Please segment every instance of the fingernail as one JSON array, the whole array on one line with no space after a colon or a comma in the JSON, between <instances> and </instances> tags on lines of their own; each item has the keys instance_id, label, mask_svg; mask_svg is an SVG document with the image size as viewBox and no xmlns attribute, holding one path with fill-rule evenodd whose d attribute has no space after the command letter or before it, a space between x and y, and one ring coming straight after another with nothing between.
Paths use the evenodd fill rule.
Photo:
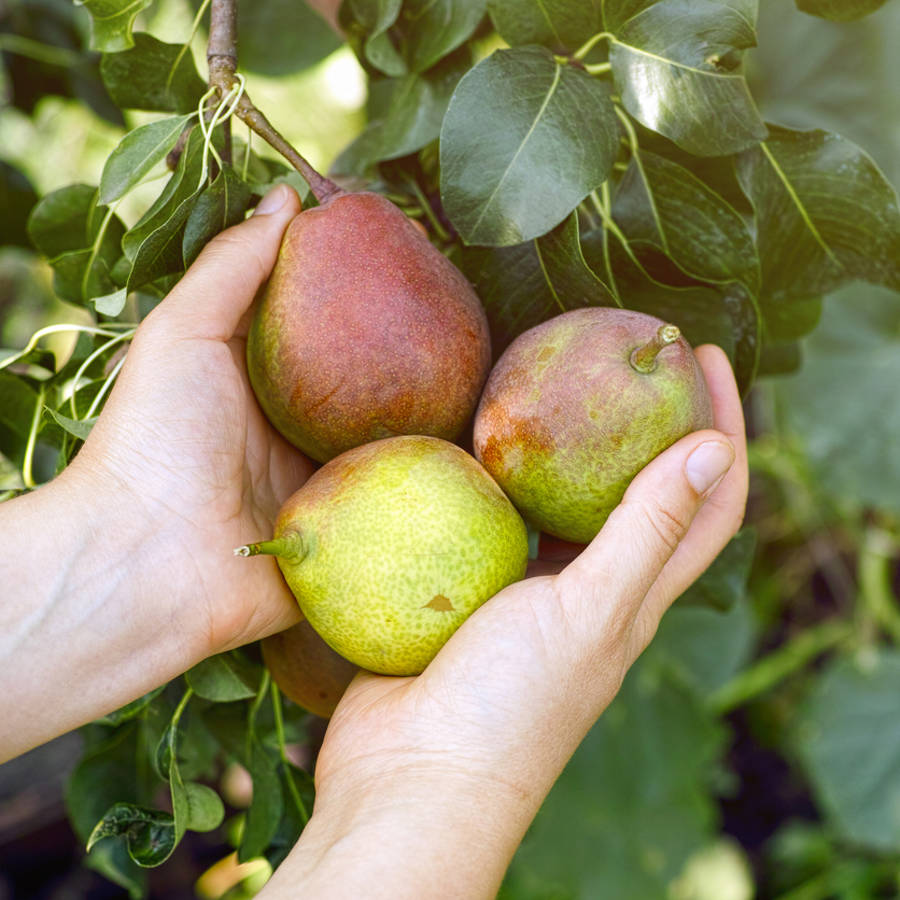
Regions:
<instances>
[{"instance_id":1,"label":"fingernail","mask_svg":"<svg viewBox=\"0 0 900 900\"><path fill-rule=\"evenodd\" d=\"M713 491L733 464L735 456L733 447L729 444L722 441L708 441L699 445L689 456L685 465L685 475L693 488L700 496L705 496Z\"/></svg>"},{"instance_id":2,"label":"fingernail","mask_svg":"<svg viewBox=\"0 0 900 900\"><path fill-rule=\"evenodd\" d=\"M254 215L266 215L274 213L283 207L288 197L288 189L285 185L279 184L272 188L261 200L254 211Z\"/></svg>"}]
</instances>

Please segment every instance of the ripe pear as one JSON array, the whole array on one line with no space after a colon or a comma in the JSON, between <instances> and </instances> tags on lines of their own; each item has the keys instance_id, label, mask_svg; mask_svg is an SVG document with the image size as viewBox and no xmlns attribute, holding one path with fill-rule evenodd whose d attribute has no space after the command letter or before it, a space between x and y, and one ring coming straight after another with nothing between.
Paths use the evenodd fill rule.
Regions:
<instances>
[{"instance_id":1,"label":"ripe pear","mask_svg":"<svg viewBox=\"0 0 900 900\"><path fill-rule=\"evenodd\" d=\"M273 554L306 619L334 651L361 668L388 675L417 675L472 612L505 586L524 577L528 552L527 530L521 518L502 491L475 459L453 444L428 436L402 436L369 443L346 452L323 466L283 506L276 520L274 539L238 549L238 555Z\"/></svg>"},{"instance_id":2,"label":"ripe pear","mask_svg":"<svg viewBox=\"0 0 900 900\"><path fill-rule=\"evenodd\" d=\"M323 463L348 449L370 441L402 434L423 434L454 440L471 419L490 366L490 340L486 316L477 295L463 275L391 201L371 192L348 193L321 177L328 187L319 191L320 205L300 213L288 226L274 270L253 318L246 347L250 381L264 413L280 433L311 458Z\"/></svg>"},{"instance_id":3,"label":"ripe pear","mask_svg":"<svg viewBox=\"0 0 900 900\"><path fill-rule=\"evenodd\" d=\"M615 308L585 308L564 313L520 335L506 350L489 377L475 418L474 447L477 456L530 524L563 540L586 543L596 535L636 474L657 455L687 433L713 425L712 408L706 382L689 345L676 327L643 313Z\"/></svg>"},{"instance_id":4,"label":"ripe pear","mask_svg":"<svg viewBox=\"0 0 900 900\"><path fill-rule=\"evenodd\" d=\"M261 640L262 656L265 664L275 682L283 693L299 706L320 717L327 718L331 716L358 668L331 649L314 630L308 621L304 620L294 626Z\"/></svg>"}]
</instances>

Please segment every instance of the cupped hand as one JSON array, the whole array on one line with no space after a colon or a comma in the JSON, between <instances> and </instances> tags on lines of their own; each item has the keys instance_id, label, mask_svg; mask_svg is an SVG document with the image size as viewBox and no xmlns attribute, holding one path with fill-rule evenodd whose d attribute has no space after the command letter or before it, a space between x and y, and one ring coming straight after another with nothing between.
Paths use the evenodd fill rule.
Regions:
<instances>
[{"instance_id":1,"label":"cupped hand","mask_svg":"<svg viewBox=\"0 0 900 900\"><path fill-rule=\"evenodd\" d=\"M400 678L361 673L349 687L329 725L316 767L317 812L320 824L305 840L326 864L335 844L352 848L353 829L362 829L368 841L380 841L386 877L398 854L382 835L401 836L403 865L421 868L419 882L409 870L407 884L435 884L419 896L492 896L515 849L543 799L583 736L616 694L626 672L651 639L665 610L707 567L742 524L748 481L744 425L740 401L728 359L718 347L704 346L695 351L712 393L716 428L687 435L649 464L632 482L624 498L592 543L558 574L539 575L510 586L473 613L419 677ZM273 879L270 896L287 891L292 865ZM443 846L451 863L446 873L428 849ZM460 887L456 893L441 893L440 877L452 877ZM464 834L466 851L453 855L454 834Z\"/></svg>"},{"instance_id":2,"label":"cupped hand","mask_svg":"<svg viewBox=\"0 0 900 900\"><path fill-rule=\"evenodd\" d=\"M230 550L252 539L268 539L280 504L312 474L312 464L274 431L257 405L246 374L245 345L252 301L273 267L286 225L301 209L296 193L282 184L263 199L250 219L216 236L178 284L140 326L102 416L64 477L88 484L91 492L104 498L108 509L142 522L147 542L154 545L160 601L171 603L179 622L188 622L202 634L197 653L208 655L288 627L300 618L298 609L272 559L253 566L233 557Z\"/></svg>"}]
</instances>

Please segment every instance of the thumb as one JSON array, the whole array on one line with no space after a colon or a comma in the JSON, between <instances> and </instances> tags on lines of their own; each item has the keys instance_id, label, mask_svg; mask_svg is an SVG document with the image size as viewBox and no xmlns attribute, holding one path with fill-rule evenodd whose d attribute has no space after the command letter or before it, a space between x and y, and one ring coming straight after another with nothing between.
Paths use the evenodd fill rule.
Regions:
<instances>
[{"instance_id":1,"label":"thumb","mask_svg":"<svg viewBox=\"0 0 900 900\"><path fill-rule=\"evenodd\" d=\"M557 594L591 647L621 640L629 634L648 592L690 528L696 514L733 464L735 457L734 447L725 435L718 431L707 430L689 434L650 462L632 481L622 500L587 549L557 577ZM691 535L702 569L711 563L721 545L719 533L696 537Z\"/></svg>"},{"instance_id":2,"label":"thumb","mask_svg":"<svg viewBox=\"0 0 900 900\"><path fill-rule=\"evenodd\" d=\"M302 209L296 191L282 183L271 189L259 203L254 213L249 219L222 232L209 242L181 280L154 312L155 318L165 320L177 333L179 338L201 338L213 340L227 340L231 338L260 288L268 278L275 263L283 235L288 224Z\"/></svg>"}]
</instances>

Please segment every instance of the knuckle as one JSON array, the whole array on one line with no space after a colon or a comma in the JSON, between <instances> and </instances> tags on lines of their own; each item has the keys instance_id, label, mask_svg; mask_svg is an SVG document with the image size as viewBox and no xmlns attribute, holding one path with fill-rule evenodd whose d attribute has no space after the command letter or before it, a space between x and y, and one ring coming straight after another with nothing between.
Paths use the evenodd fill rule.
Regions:
<instances>
[{"instance_id":1,"label":"knuckle","mask_svg":"<svg viewBox=\"0 0 900 900\"><path fill-rule=\"evenodd\" d=\"M259 284L268 277L270 266L266 264L255 244L244 234L241 226L236 226L219 233L203 250L202 256L204 263L212 265L226 264L233 268L235 278L243 282ZM241 263L237 266L233 265L236 259Z\"/></svg>"},{"instance_id":2,"label":"knuckle","mask_svg":"<svg viewBox=\"0 0 900 900\"><path fill-rule=\"evenodd\" d=\"M689 524L682 516L658 502L641 503L641 512L648 526L669 551L674 552L687 532Z\"/></svg>"}]
</instances>

